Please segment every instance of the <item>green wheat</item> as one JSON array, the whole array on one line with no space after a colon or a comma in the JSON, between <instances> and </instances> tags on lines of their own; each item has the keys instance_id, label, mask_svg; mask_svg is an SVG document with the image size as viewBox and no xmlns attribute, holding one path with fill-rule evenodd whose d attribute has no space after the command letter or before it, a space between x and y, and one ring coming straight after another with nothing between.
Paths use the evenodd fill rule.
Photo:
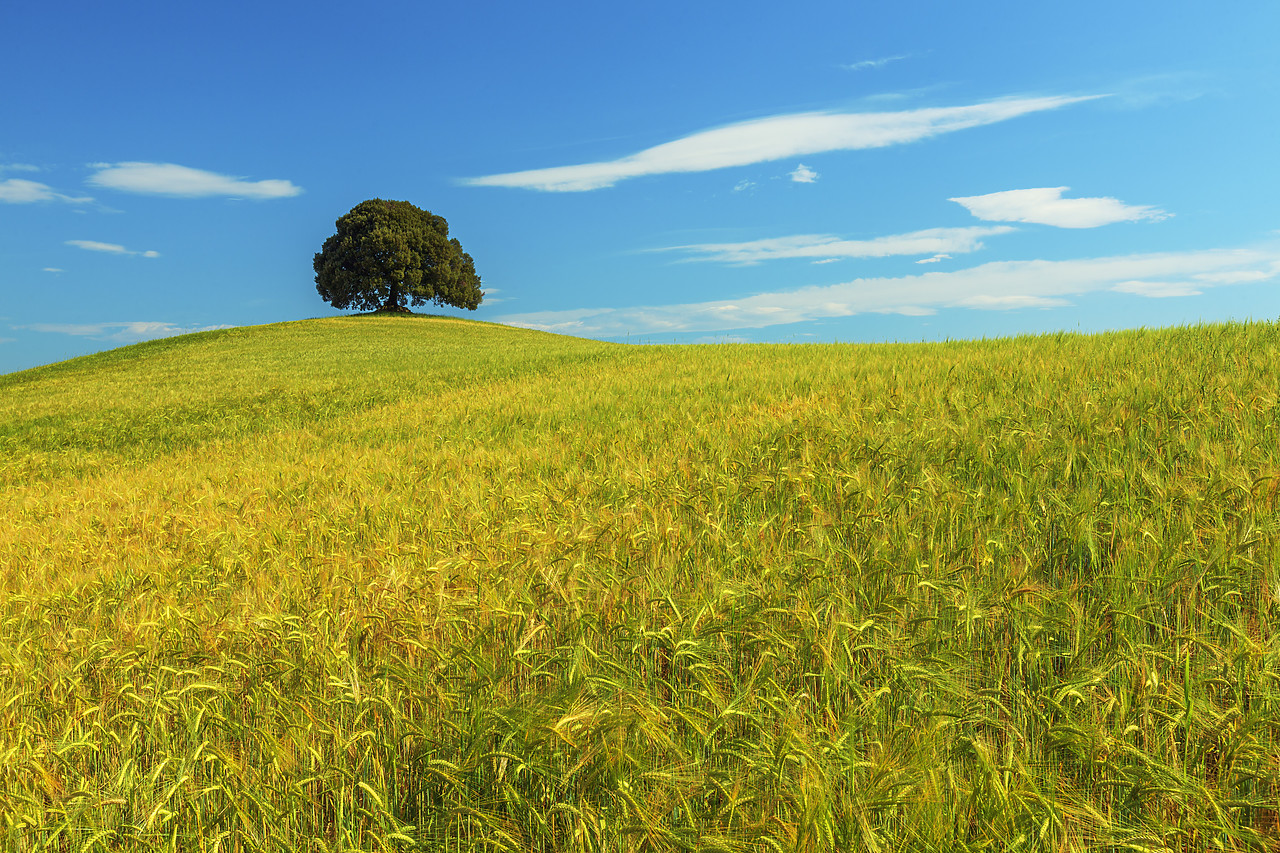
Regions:
<instances>
[{"instance_id":1,"label":"green wheat","mask_svg":"<svg viewBox=\"0 0 1280 853\"><path fill-rule=\"evenodd\" d=\"M0 849L12 851L819 851L1270 851L1280 845L1280 516L1280 324L1261 323L929 345L628 347L440 318L348 318L223 331L155 342L0 378Z\"/></svg>"}]
</instances>

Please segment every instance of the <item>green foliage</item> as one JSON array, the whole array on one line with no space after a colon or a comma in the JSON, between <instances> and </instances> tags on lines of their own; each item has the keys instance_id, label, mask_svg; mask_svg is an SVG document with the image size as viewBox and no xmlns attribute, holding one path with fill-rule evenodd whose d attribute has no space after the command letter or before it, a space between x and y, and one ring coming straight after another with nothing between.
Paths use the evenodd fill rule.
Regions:
<instances>
[{"instance_id":1,"label":"green foliage","mask_svg":"<svg viewBox=\"0 0 1280 853\"><path fill-rule=\"evenodd\" d=\"M0 379L0 850L443 851L1266 851L1280 845L1280 389L1280 324L1256 324L932 345L624 347L452 319L355 317L208 333L91 357Z\"/></svg>"},{"instance_id":2,"label":"green foliage","mask_svg":"<svg viewBox=\"0 0 1280 853\"><path fill-rule=\"evenodd\" d=\"M374 199L362 202L336 221L336 233L327 239L313 261L319 295L338 309L397 310L430 302L475 310L483 298L472 257L463 250L458 240L449 238L447 220L406 202Z\"/></svg>"}]
</instances>

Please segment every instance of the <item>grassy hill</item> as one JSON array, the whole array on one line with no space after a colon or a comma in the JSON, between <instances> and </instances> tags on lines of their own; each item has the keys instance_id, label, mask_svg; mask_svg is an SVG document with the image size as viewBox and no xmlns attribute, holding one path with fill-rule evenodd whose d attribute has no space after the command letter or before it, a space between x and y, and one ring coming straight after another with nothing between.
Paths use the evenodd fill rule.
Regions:
<instances>
[{"instance_id":1,"label":"grassy hill","mask_svg":"<svg viewBox=\"0 0 1280 853\"><path fill-rule=\"evenodd\" d=\"M7 851L634 850L1263 850L1280 846L1280 515L1280 324L1255 324L929 345L628 347L442 318L354 317L213 332L157 341L0 378L0 848Z\"/></svg>"}]
</instances>

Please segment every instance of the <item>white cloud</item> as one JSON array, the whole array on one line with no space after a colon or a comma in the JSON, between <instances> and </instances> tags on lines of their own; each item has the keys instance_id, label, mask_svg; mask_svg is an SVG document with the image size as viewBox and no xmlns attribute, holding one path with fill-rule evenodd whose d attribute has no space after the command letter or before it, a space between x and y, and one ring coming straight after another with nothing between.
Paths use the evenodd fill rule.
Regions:
<instances>
[{"instance_id":1,"label":"white cloud","mask_svg":"<svg viewBox=\"0 0 1280 853\"><path fill-rule=\"evenodd\" d=\"M1146 281L1135 281L1119 282L1110 289L1115 292L1125 293L1152 298L1185 297L1200 295L1202 291L1190 282Z\"/></svg>"},{"instance_id":2,"label":"white cloud","mask_svg":"<svg viewBox=\"0 0 1280 853\"><path fill-rule=\"evenodd\" d=\"M750 339L743 336L731 335L710 335L697 338L690 342L693 344L720 344L743 343L750 343Z\"/></svg>"},{"instance_id":3,"label":"white cloud","mask_svg":"<svg viewBox=\"0 0 1280 853\"><path fill-rule=\"evenodd\" d=\"M958 271L920 273L903 277L858 279L840 284L757 294L740 299L629 308L582 309L507 315L496 318L498 322L567 334L605 336L689 331L708 332L761 327L869 313L926 315L945 308L996 310L1057 307L1082 294L1115 290L1146 295L1184 295L1176 289L1200 290L1210 286L1202 276L1244 276L1239 280L1263 280L1280 276L1280 250L1237 249L1122 256L1061 261L1040 260L993 262Z\"/></svg>"},{"instance_id":4,"label":"white cloud","mask_svg":"<svg viewBox=\"0 0 1280 853\"><path fill-rule=\"evenodd\" d=\"M67 240L64 244L73 246L90 251L124 255L138 255L148 258L155 258L160 256L158 252L151 250L142 251L130 250L122 245L96 241L80 240Z\"/></svg>"},{"instance_id":5,"label":"white cloud","mask_svg":"<svg viewBox=\"0 0 1280 853\"><path fill-rule=\"evenodd\" d=\"M64 270L60 268L48 267L44 267L46 268L42 268L42 271L52 273L62 273Z\"/></svg>"},{"instance_id":6,"label":"white cloud","mask_svg":"<svg viewBox=\"0 0 1280 853\"><path fill-rule=\"evenodd\" d=\"M50 324L40 323L17 327L37 332L61 334L120 342L131 342L213 330L233 328L229 325L189 326L185 327L170 323L142 321L83 324Z\"/></svg>"},{"instance_id":7,"label":"white cloud","mask_svg":"<svg viewBox=\"0 0 1280 853\"><path fill-rule=\"evenodd\" d=\"M120 254L131 254L131 252L121 245L100 242L96 241L76 240L66 240L65 244L91 251Z\"/></svg>"},{"instance_id":8,"label":"white cloud","mask_svg":"<svg viewBox=\"0 0 1280 853\"><path fill-rule=\"evenodd\" d=\"M902 54L891 56L854 62L840 65L840 68L851 71L856 71L879 68L896 61L908 58L912 54Z\"/></svg>"},{"instance_id":9,"label":"white cloud","mask_svg":"<svg viewBox=\"0 0 1280 853\"><path fill-rule=\"evenodd\" d=\"M920 264L936 263L953 257L947 253L940 253L931 257L917 260L915 263Z\"/></svg>"},{"instance_id":10,"label":"white cloud","mask_svg":"<svg viewBox=\"0 0 1280 853\"><path fill-rule=\"evenodd\" d=\"M1065 228L1090 228L1121 222L1145 219L1160 220L1172 215L1155 207L1129 205L1110 197L1064 199L1061 194L1070 187L1054 187L1013 190L968 197L959 197L948 199L962 205L978 218L989 221L1006 221L1044 224Z\"/></svg>"},{"instance_id":11,"label":"white cloud","mask_svg":"<svg viewBox=\"0 0 1280 853\"><path fill-rule=\"evenodd\" d=\"M1104 96L1057 96L997 100L973 105L892 112L864 113L812 112L766 117L699 132L614 160L530 170L465 179L463 183L474 186L496 186L551 191L586 191L609 187L624 179L648 175L703 171L804 156L828 151L866 149L914 142L950 132L999 122L1034 112L1049 110Z\"/></svg>"},{"instance_id":12,"label":"white cloud","mask_svg":"<svg viewBox=\"0 0 1280 853\"><path fill-rule=\"evenodd\" d=\"M1114 90L1116 98L1112 103L1113 108L1132 109L1143 109L1165 104L1181 103L1197 99L1209 94L1226 94L1211 83L1212 75L1197 71L1182 71L1153 74L1128 79L1119 83Z\"/></svg>"},{"instance_id":13,"label":"white cloud","mask_svg":"<svg viewBox=\"0 0 1280 853\"><path fill-rule=\"evenodd\" d=\"M750 190L758 186L755 182L745 179L743 179L736 184L733 188L733 192L741 192Z\"/></svg>"},{"instance_id":14,"label":"white cloud","mask_svg":"<svg viewBox=\"0 0 1280 853\"><path fill-rule=\"evenodd\" d=\"M199 197L222 196L261 199L292 197L301 193L302 189L286 180L269 180L249 181L239 178L173 164L136 162L124 162L113 164L93 164L100 171L89 177L88 182L96 186L137 193L181 197Z\"/></svg>"},{"instance_id":15,"label":"white cloud","mask_svg":"<svg viewBox=\"0 0 1280 853\"><path fill-rule=\"evenodd\" d=\"M1246 270L1200 273L1193 276L1195 280L1212 284L1231 284L1253 282L1265 280L1277 274L1280 270L1274 268L1269 271L1259 270Z\"/></svg>"},{"instance_id":16,"label":"white cloud","mask_svg":"<svg viewBox=\"0 0 1280 853\"><path fill-rule=\"evenodd\" d=\"M804 183L812 183L816 181L820 174L801 163L789 175L793 182Z\"/></svg>"},{"instance_id":17,"label":"white cloud","mask_svg":"<svg viewBox=\"0 0 1280 853\"><path fill-rule=\"evenodd\" d=\"M58 192L46 184L23 179L11 178L0 182L0 202L11 203L29 203L51 201L57 201L78 204L87 203L94 200L90 197L73 197Z\"/></svg>"},{"instance_id":18,"label":"white cloud","mask_svg":"<svg viewBox=\"0 0 1280 853\"><path fill-rule=\"evenodd\" d=\"M7 164L0 164L0 173L5 171L20 172L36 172L41 171L40 167L31 164L19 163L11 163Z\"/></svg>"},{"instance_id":19,"label":"white cloud","mask_svg":"<svg viewBox=\"0 0 1280 853\"><path fill-rule=\"evenodd\" d=\"M1064 299L1026 294L976 294L957 301L947 307L960 307L983 310L1014 310L1032 308L1043 309L1068 306L1070 301Z\"/></svg>"},{"instance_id":20,"label":"white cloud","mask_svg":"<svg viewBox=\"0 0 1280 853\"><path fill-rule=\"evenodd\" d=\"M687 261L707 261L737 265L754 265L762 261L789 258L823 259L817 262L824 263L846 258L886 257L905 255L939 255L943 253L967 253L984 248L980 238L1016 231L1012 226L974 226L962 228L939 228L862 240L849 240L830 235L799 235L736 243L698 244L668 247L651 251L679 251L691 254Z\"/></svg>"}]
</instances>

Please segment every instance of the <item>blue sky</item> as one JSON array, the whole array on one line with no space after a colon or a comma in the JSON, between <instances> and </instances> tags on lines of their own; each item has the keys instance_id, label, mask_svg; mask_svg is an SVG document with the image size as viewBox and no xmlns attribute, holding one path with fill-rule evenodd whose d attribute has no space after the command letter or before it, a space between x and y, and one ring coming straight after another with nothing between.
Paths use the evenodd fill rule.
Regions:
<instances>
[{"instance_id":1,"label":"blue sky","mask_svg":"<svg viewBox=\"0 0 1280 853\"><path fill-rule=\"evenodd\" d=\"M452 3L49 3L7 4L0 25L0 373L168 334L337 314L315 292L311 259L341 215L365 198L405 199L442 216L474 259L487 296L477 312L419 308L576 335L634 342L938 340L1060 330L1094 330L1280 316L1280 220L1276 153L1280 130L1280 3L888 3Z\"/></svg>"}]
</instances>

